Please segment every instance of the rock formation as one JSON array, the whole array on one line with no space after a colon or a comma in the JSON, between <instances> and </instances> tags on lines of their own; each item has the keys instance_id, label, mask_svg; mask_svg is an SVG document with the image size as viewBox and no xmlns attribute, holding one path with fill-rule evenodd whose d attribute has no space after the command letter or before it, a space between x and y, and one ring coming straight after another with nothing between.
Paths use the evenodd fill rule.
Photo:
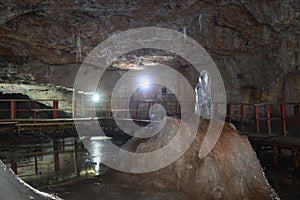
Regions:
<instances>
[{"instance_id":1,"label":"rock formation","mask_svg":"<svg viewBox=\"0 0 300 200\"><path fill-rule=\"evenodd\" d=\"M209 124L210 120L202 120L197 134L192 144L182 157L172 164L158 171L141 174L126 174L122 176L125 179L129 189L142 190L148 191L152 188L157 190L183 192L188 199L202 200L213 199L226 199L230 200L237 199L279 199L274 191L269 184L260 165L260 163L246 136L242 136L229 124L225 124L221 135L216 145L206 158L202 159L198 157L198 153ZM171 118L167 123L172 124L153 137L147 140L134 139L126 144L123 148L135 152L150 152L161 148L167 144L177 130L179 123L184 123L185 128L189 126L190 121L185 122Z\"/></svg>"}]
</instances>

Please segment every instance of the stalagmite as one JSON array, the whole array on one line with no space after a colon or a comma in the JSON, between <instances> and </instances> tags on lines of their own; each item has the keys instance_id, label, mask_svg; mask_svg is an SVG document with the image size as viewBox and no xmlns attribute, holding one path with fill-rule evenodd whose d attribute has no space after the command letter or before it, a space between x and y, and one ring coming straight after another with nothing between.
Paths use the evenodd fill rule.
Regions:
<instances>
[{"instance_id":1,"label":"stalagmite","mask_svg":"<svg viewBox=\"0 0 300 200\"><path fill-rule=\"evenodd\" d=\"M276 199L280 199L269 184L264 174L259 161L246 136L241 136L230 124L225 124L222 133L218 142L212 151L206 157L201 159L197 156L210 122L210 120L202 120L195 138L192 144L182 157L170 165L158 171L142 174L123 174L122 176L130 189L146 191L157 190L170 191L183 193L186 199L198 200L215 199L226 199L230 200L237 199L253 199L257 200ZM187 121L182 121L178 119L168 118L167 125L161 132L146 141L135 139L135 142L129 142L122 147L137 153L154 151L169 143L168 138L173 138L180 123L188 130L189 124L194 122L193 118Z\"/></svg>"}]
</instances>

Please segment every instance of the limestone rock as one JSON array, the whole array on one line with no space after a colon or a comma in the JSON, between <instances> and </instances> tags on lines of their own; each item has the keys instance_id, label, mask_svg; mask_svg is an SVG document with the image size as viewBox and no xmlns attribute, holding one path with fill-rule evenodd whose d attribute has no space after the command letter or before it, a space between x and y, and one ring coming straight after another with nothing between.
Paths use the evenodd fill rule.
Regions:
<instances>
[{"instance_id":1,"label":"limestone rock","mask_svg":"<svg viewBox=\"0 0 300 200\"><path fill-rule=\"evenodd\" d=\"M230 200L235 199L279 199L274 191L269 184L260 165L260 163L246 136L242 136L229 124L225 124L221 135L217 143L208 156L202 159L198 158L198 153L209 124L210 120L202 120L198 132L192 144L182 157L172 164L158 171L142 174L124 174L123 177L127 182L128 187L146 191L150 188L166 191L170 191L183 192L188 199L202 200L211 199L226 199ZM145 141L136 139L127 144L122 148L135 152L148 152L156 150L167 144L177 130L179 123L184 123L185 128L189 126L190 121L185 122L171 118L168 123L174 125L162 130L160 133Z\"/></svg>"}]
</instances>

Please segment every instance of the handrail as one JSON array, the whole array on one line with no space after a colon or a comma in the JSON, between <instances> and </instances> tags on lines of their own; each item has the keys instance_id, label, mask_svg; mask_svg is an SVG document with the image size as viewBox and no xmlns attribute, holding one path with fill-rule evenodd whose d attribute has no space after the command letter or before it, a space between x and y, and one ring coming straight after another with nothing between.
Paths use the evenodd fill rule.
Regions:
<instances>
[{"instance_id":1,"label":"handrail","mask_svg":"<svg viewBox=\"0 0 300 200\"><path fill-rule=\"evenodd\" d=\"M94 103L90 100L83 100L77 101L73 99L52 99L0 99L0 105L4 102L9 103L9 108L0 108L0 113L9 113L9 119L18 119L17 113L22 112L32 112L32 115L28 118L39 119L42 117L37 115L43 112L52 113L51 118L55 119L63 118L58 114L61 112L72 113L72 118L84 118L86 117L97 118L97 115L103 115L103 117L110 118L112 117L112 112L117 112L117 117L124 117L123 112L130 112L134 119L149 119L149 111L151 106L156 103L162 104L168 108L172 109L172 114L179 115L180 113L180 104L177 100L166 101L155 99L144 99L138 98L130 99L135 105L129 108L123 108L124 104L128 106L128 99L123 98L107 99ZM237 119L240 124L240 131L245 132L245 126L247 122L254 123L256 128L256 133L261 133L261 122L266 123L267 130L268 134L272 134L272 121L281 121L282 133L285 137L287 133L287 120L295 120L299 121L299 131L300 129L300 102L289 102L281 103L279 102L249 103L227 102L227 109L226 120L229 122L233 122ZM296 106L293 109L297 109L298 117L293 119L288 119L286 106L290 105ZM21 102L32 102L32 104L28 104L30 107L25 108L24 106L20 107L16 106ZM49 102L46 108L41 108L37 106L37 102ZM218 102L214 102L215 108L214 113L217 114L217 107L223 103ZM271 111L275 108L279 110L275 113ZM193 103L193 101L189 101L185 104Z\"/></svg>"}]
</instances>

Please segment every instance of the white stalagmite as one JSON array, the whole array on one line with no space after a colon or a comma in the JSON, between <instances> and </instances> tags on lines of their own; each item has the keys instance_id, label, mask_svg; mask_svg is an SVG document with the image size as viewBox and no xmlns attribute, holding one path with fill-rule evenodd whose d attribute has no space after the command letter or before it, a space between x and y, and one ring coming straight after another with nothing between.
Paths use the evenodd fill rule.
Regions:
<instances>
[{"instance_id":1,"label":"white stalagmite","mask_svg":"<svg viewBox=\"0 0 300 200\"><path fill-rule=\"evenodd\" d=\"M212 111L211 86L211 79L208 71L206 70L202 70L200 74L199 81L195 88L196 98L195 113L205 119L210 119L212 115Z\"/></svg>"},{"instance_id":2,"label":"white stalagmite","mask_svg":"<svg viewBox=\"0 0 300 200\"><path fill-rule=\"evenodd\" d=\"M202 32L202 14L200 12L199 16L199 20L200 32Z\"/></svg>"},{"instance_id":3,"label":"white stalagmite","mask_svg":"<svg viewBox=\"0 0 300 200\"><path fill-rule=\"evenodd\" d=\"M186 40L186 27L183 27L183 32L182 30L184 41Z\"/></svg>"}]
</instances>

